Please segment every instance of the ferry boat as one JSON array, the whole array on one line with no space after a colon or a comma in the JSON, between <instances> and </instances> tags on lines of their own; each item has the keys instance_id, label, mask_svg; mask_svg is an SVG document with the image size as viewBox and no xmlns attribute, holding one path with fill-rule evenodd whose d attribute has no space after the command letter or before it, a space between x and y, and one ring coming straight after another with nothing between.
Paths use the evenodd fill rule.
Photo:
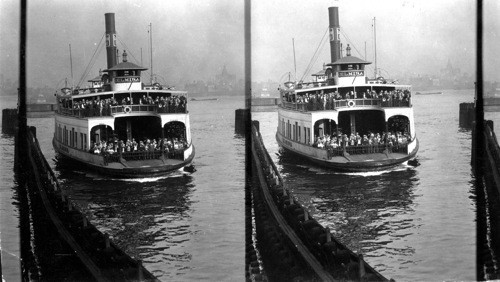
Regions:
<instances>
[{"instance_id":1,"label":"ferry boat","mask_svg":"<svg viewBox=\"0 0 500 282\"><path fill-rule=\"evenodd\" d=\"M415 158L419 146L416 135L412 103L411 86L395 84L380 77L369 79L366 74L365 66L372 63L351 55L351 47L347 45L346 56L341 57L338 7L329 7L329 24L331 63L324 65L322 70L314 75L314 81L309 83L287 81L279 88L282 102L278 109L278 126L276 136L278 144L286 151L322 166L337 170L350 172L384 170Z\"/></svg>"},{"instance_id":2,"label":"ferry boat","mask_svg":"<svg viewBox=\"0 0 500 282\"><path fill-rule=\"evenodd\" d=\"M127 61L126 50L122 56L122 61L118 64L114 13L105 13L107 64L107 68L96 78L89 80L91 86L87 88L73 89L66 87L56 94L57 100L57 109L55 115L55 131L52 144L59 156L83 164L97 172L123 178L149 177L162 175L190 164L194 157L195 151L191 137L189 115L187 105L187 92L165 89L157 83L146 85L141 81L141 72L148 69Z\"/></svg>"}]
</instances>

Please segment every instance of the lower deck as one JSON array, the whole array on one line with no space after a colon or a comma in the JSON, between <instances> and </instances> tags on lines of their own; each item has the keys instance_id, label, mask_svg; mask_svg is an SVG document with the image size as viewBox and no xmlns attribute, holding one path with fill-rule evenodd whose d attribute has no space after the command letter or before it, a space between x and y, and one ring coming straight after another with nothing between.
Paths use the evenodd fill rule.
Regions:
<instances>
[{"instance_id":1,"label":"lower deck","mask_svg":"<svg viewBox=\"0 0 500 282\"><path fill-rule=\"evenodd\" d=\"M312 146L299 143L289 139L277 132L276 137L278 144L284 149L316 164L326 167L341 171L373 171L386 169L397 165L414 158L418 150L419 145L417 138L406 144L401 144L396 146L376 145L360 146L340 147L333 149L317 148Z\"/></svg>"},{"instance_id":2,"label":"lower deck","mask_svg":"<svg viewBox=\"0 0 500 282\"><path fill-rule=\"evenodd\" d=\"M135 153L111 154L96 154L71 148L66 146L54 138L53 145L57 153L61 156L86 167L99 173L121 177L130 178L159 176L181 168L191 163L195 154L194 146L192 144L188 147L174 152L156 151L144 151Z\"/></svg>"}]
</instances>

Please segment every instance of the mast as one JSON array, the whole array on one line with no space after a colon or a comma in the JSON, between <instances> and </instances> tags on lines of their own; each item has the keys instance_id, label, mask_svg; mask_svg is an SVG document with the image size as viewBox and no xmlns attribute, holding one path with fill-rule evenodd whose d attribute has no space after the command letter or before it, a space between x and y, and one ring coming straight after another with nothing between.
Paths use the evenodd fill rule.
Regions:
<instances>
[{"instance_id":1,"label":"mast","mask_svg":"<svg viewBox=\"0 0 500 282\"><path fill-rule=\"evenodd\" d=\"M365 40L364 44L365 42L365 48L364 52L365 50L364 55L364 59L367 60L367 57L366 52L367 54L366 49L367 43Z\"/></svg>"},{"instance_id":2,"label":"mast","mask_svg":"<svg viewBox=\"0 0 500 282\"><path fill-rule=\"evenodd\" d=\"M378 72L377 65L377 54L376 49L377 51L376 44L376 19L374 16L373 20L374 36L374 69L375 67L374 74L376 80Z\"/></svg>"},{"instance_id":3,"label":"mast","mask_svg":"<svg viewBox=\"0 0 500 282\"><path fill-rule=\"evenodd\" d=\"M294 75L295 81L297 77L296 76L296 62L295 51L294 42L294 38L292 38L293 51L294 57L294 68L295 72Z\"/></svg>"},{"instance_id":4,"label":"mast","mask_svg":"<svg viewBox=\"0 0 500 282\"><path fill-rule=\"evenodd\" d=\"M150 37L150 65L151 73L150 82L152 86L153 84L153 60L152 43L152 23L150 23L149 27L150 27L149 31Z\"/></svg>"},{"instance_id":5,"label":"mast","mask_svg":"<svg viewBox=\"0 0 500 282\"><path fill-rule=\"evenodd\" d=\"M74 87L73 83L74 85L73 72L72 63L72 59L71 44L69 44L70 61L71 76L72 84L72 90Z\"/></svg>"}]
</instances>

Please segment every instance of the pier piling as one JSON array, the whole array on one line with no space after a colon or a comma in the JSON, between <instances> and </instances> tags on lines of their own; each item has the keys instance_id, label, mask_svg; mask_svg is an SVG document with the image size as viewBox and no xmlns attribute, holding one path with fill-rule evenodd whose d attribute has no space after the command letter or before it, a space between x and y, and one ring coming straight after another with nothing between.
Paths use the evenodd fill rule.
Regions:
<instances>
[{"instance_id":1,"label":"pier piling","mask_svg":"<svg viewBox=\"0 0 500 282\"><path fill-rule=\"evenodd\" d=\"M16 150L25 153L27 159L22 166L16 166L16 177L21 183L18 188L20 207L21 259L22 263L23 280L72 281L76 280L93 281L137 281L137 266L142 274L143 279L149 281L157 281L154 276L110 241L109 236L102 233L88 221L78 208L61 188L53 171L41 151L36 135L36 129L31 127L24 138L16 137ZM61 254L71 254L72 258L62 258Z\"/></svg>"},{"instance_id":2,"label":"pier piling","mask_svg":"<svg viewBox=\"0 0 500 282\"><path fill-rule=\"evenodd\" d=\"M255 224L255 233L257 250L261 255L264 268L270 281L307 281L311 280L326 281L352 280L375 281L388 281L384 277L364 261L362 256L357 255L332 236L329 229L324 227L293 197L293 193L286 188L278 169L264 146L260 132L256 130L256 126L251 126L252 182L251 197ZM257 274L250 263L248 267L253 273Z\"/></svg>"},{"instance_id":3,"label":"pier piling","mask_svg":"<svg viewBox=\"0 0 500 282\"><path fill-rule=\"evenodd\" d=\"M18 125L18 118L17 109L3 109L2 112L2 132L6 134L14 134L17 129Z\"/></svg>"},{"instance_id":4,"label":"pier piling","mask_svg":"<svg viewBox=\"0 0 500 282\"><path fill-rule=\"evenodd\" d=\"M472 138L472 157L471 161L472 169L476 178L477 216L477 270L478 268L477 276L478 280L494 280L500 278L500 261L496 258L500 257L500 168L500 147L493 129L493 122L488 120L484 122L483 131L473 127Z\"/></svg>"},{"instance_id":5,"label":"pier piling","mask_svg":"<svg viewBox=\"0 0 500 282\"><path fill-rule=\"evenodd\" d=\"M235 133L244 135L249 129L250 115L250 110L248 109L237 109L235 112Z\"/></svg>"},{"instance_id":6,"label":"pier piling","mask_svg":"<svg viewBox=\"0 0 500 282\"><path fill-rule=\"evenodd\" d=\"M459 126L463 128L468 128L468 129L472 128L473 123L475 119L475 110L474 103L460 103L459 108Z\"/></svg>"}]
</instances>

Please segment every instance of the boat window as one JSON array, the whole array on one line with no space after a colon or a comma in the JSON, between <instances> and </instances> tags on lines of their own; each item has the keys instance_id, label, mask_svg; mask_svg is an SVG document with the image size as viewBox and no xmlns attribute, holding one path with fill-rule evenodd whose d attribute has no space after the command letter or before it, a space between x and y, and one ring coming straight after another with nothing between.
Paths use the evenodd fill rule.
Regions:
<instances>
[{"instance_id":1,"label":"boat window","mask_svg":"<svg viewBox=\"0 0 500 282\"><path fill-rule=\"evenodd\" d=\"M382 91L391 91L395 89L395 87L394 86L390 87L384 86L373 86L373 90L377 92L378 93L380 93Z\"/></svg>"},{"instance_id":2,"label":"boat window","mask_svg":"<svg viewBox=\"0 0 500 282\"><path fill-rule=\"evenodd\" d=\"M107 94L109 95L102 95L98 96L100 100L109 99L107 98L111 98L114 96L111 94Z\"/></svg>"},{"instance_id":3,"label":"boat window","mask_svg":"<svg viewBox=\"0 0 500 282\"><path fill-rule=\"evenodd\" d=\"M173 96L170 94L172 93L166 92L152 92L148 94L153 98L151 99L156 100L156 98L161 99L162 97L165 98Z\"/></svg>"},{"instance_id":4,"label":"boat window","mask_svg":"<svg viewBox=\"0 0 500 282\"><path fill-rule=\"evenodd\" d=\"M133 103L134 104L140 104L140 99L146 94L143 92L132 92L131 95Z\"/></svg>"},{"instance_id":5,"label":"boat window","mask_svg":"<svg viewBox=\"0 0 500 282\"><path fill-rule=\"evenodd\" d=\"M126 92L128 93L115 93L114 96L115 99L119 105L131 104L130 103L130 93Z\"/></svg>"},{"instance_id":6,"label":"boat window","mask_svg":"<svg viewBox=\"0 0 500 282\"><path fill-rule=\"evenodd\" d=\"M134 72L135 71L129 70L121 70L117 71L117 76L131 76L135 75Z\"/></svg>"},{"instance_id":7,"label":"boat window","mask_svg":"<svg viewBox=\"0 0 500 282\"><path fill-rule=\"evenodd\" d=\"M342 87L338 89L339 92L342 97L346 97L344 96L351 91L354 91L354 87Z\"/></svg>"},{"instance_id":8,"label":"boat window","mask_svg":"<svg viewBox=\"0 0 500 282\"><path fill-rule=\"evenodd\" d=\"M297 125L297 139L300 143L301 141L301 127Z\"/></svg>"}]
</instances>

